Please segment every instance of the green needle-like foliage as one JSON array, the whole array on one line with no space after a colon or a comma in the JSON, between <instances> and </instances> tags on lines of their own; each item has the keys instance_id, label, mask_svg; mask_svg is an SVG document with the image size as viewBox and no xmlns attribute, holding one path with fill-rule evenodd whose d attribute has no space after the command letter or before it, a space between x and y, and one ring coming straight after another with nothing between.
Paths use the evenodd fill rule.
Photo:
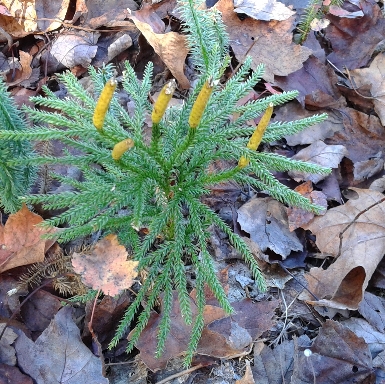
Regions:
<instances>
[{"instance_id":1,"label":"green needle-like foliage","mask_svg":"<svg viewBox=\"0 0 385 384\"><path fill-rule=\"evenodd\" d=\"M305 41L308 35L311 30L311 24L315 19L322 20L329 11L329 6L334 6L341 7L345 0L331 0L329 5L323 5L323 0L310 0L307 6L304 10L297 28L299 30L300 34L299 42L302 43Z\"/></svg>"},{"instance_id":2,"label":"green needle-like foliage","mask_svg":"<svg viewBox=\"0 0 385 384\"><path fill-rule=\"evenodd\" d=\"M0 137L17 140L59 140L67 146L77 149L80 154L75 156L68 151L61 157L40 156L28 159L28 164L70 164L76 166L83 172L84 180L80 181L56 175L57 179L74 187L75 191L44 195L31 195L24 198L27 203L41 203L48 209L67 209L56 217L45 221L46 226L68 225L58 233L60 241L66 241L101 230L105 233L117 233L121 242L130 248L139 265L137 269L146 271L146 277L134 301L127 310L110 345L116 345L141 309L128 344L128 350L132 349L146 325L161 293L163 294L163 316L159 326L157 356L161 354L171 326L170 312L172 307L173 289L177 290L182 316L193 327L185 362L190 364L204 325L203 312L205 304L204 285L208 285L226 312L231 314L233 310L219 281L208 249L209 227L215 225L228 235L230 241L249 265L260 289L265 290L265 283L254 257L241 237L235 234L219 216L200 200L216 184L231 180L263 190L285 203L318 212L320 207L276 181L271 171L298 170L313 173L329 173L329 169L305 162L291 160L277 155L249 150L246 145L253 130L246 123L262 114L271 102L276 106L296 98L297 92L288 92L238 106L238 101L250 92L263 74L263 66L251 73L251 59L247 59L240 69L223 85L219 81L227 63L228 39L218 11L199 9L200 1L190 0L179 2L191 48L192 58L200 74L196 87L183 105L169 108L159 123L154 124L151 143L145 142L144 124L152 109L147 97L151 87L152 63L148 63L142 81L137 79L133 68L127 63L121 84L137 105L132 116L113 98L102 129L98 130L93 126L92 117L96 104L95 97L99 95L104 85L113 76L113 68L109 65L98 71L90 67L90 74L95 86L95 95L86 92L71 72L59 76L71 96L62 101L46 88L47 97L35 97L31 100L37 105L56 109L55 113L26 108L29 117L36 124L29 132L0 131ZM276 140L324 120L327 115L316 115L310 118L284 123L273 123L267 128L263 141ZM214 87L200 123L193 130L189 125L189 116L198 94L208 80ZM196 301L198 316L192 316L185 270L185 263L193 264L196 274ZM135 145L115 161L110 154L114 146L126 139L131 139ZM217 160L228 160L228 170L213 171L212 163ZM243 168L236 165L242 155L250 162ZM145 235L139 233L138 228L148 228Z\"/></svg>"},{"instance_id":3,"label":"green needle-like foliage","mask_svg":"<svg viewBox=\"0 0 385 384\"><path fill-rule=\"evenodd\" d=\"M8 213L13 213L21 208L21 202L19 197L27 193L34 179L35 171L30 166L15 164L15 161L32 155L30 143L25 141L3 140L0 141L0 206ZM4 83L0 77L0 123L1 129L9 131L11 133L22 133L26 131L27 127L24 116L17 108L9 94Z\"/></svg>"}]
</instances>

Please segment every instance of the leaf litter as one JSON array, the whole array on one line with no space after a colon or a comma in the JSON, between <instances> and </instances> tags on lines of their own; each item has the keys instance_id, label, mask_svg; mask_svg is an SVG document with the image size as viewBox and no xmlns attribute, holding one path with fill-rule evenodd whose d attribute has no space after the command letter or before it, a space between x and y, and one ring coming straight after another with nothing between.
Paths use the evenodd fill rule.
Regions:
<instances>
[{"instance_id":1,"label":"leaf litter","mask_svg":"<svg viewBox=\"0 0 385 384\"><path fill-rule=\"evenodd\" d=\"M238 313L226 317L207 289L206 296L205 327L196 362L207 382L215 382L204 367L214 366L222 359L222 366L213 370L218 380L237 383L303 383L356 382L371 383L385 375L384 324L385 320L383 248L383 193L367 188L380 183L384 175L384 147L383 54L375 49L384 36L385 24L379 4L372 0L347 2L340 8L330 7L325 19L314 23L312 27L318 34L311 33L302 46L292 42L293 30L305 4L289 6L277 1L256 2L220 0L215 6L222 12L235 58L241 63L247 54L252 56L254 69L261 61L267 66L263 81L249 98L256 99L268 92L299 90L298 99L276 109L274 120L292 120L327 111L329 120L261 149L281 152L296 159L310 160L333 168L333 174L322 180L307 175L277 174L291 187L325 208L322 217L287 208L257 191L236 189L229 199L224 188L211 194L208 201L234 229L245 237L267 278L270 290L266 295L257 291L251 275L223 234L216 233L211 242L223 279ZM55 295L49 273L40 289L20 307L21 290L18 281L33 264L49 261L47 252L54 242L40 239L41 229L35 226L43 218L24 207L1 225L1 261L0 292L4 334L1 339L0 378L12 375L19 383L46 382L41 373L49 375L50 383L59 382L105 382L100 354L118 361L125 356L121 345L109 353L106 348L122 313L132 300L130 290L146 276L136 276L135 262L130 261L126 250L112 237L75 244L76 252L69 251L77 272L90 287L104 292L104 297L88 303L82 315L86 317L81 340L70 307L60 308L61 296ZM111 60L137 62L137 72L141 71L142 61L153 60L162 85L170 74L177 78L181 88L188 89L194 80L183 33L176 27L178 18L173 0L143 5L138 12L136 3L117 0L72 3L65 0L53 4L46 2L4 2L0 7L0 41L10 46L20 38L23 46L1 51L1 70L14 93L20 95L20 104L27 102L22 90L36 95L40 88L61 65L81 77L89 64L100 66ZM144 383L148 378L148 368L164 378L173 371L183 371L177 360L185 350L189 331L174 300L175 327L171 332L163 359L152 359L156 336L154 330L163 313L155 311L137 346L140 352L133 360L134 366L125 370L125 377L130 373L132 382ZM42 183L52 193L57 187L47 177ZM349 198L340 193L342 189L352 187ZM130 274L123 276L119 274L126 264ZM78 352L78 357L71 361L70 351ZM55 277L66 284L66 276ZM331 44L327 50L319 42ZM194 309L194 294L192 290L191 304ZM93 354L86 344L98 351Z\"/></svg>"}]
</instances>

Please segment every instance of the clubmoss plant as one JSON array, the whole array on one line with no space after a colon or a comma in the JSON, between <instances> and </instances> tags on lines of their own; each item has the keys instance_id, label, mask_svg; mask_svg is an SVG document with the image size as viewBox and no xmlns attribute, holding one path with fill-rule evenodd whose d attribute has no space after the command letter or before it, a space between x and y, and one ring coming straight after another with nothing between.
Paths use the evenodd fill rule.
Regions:
<instances>
[{"instance_id":1,"label":"clubmoss plant","mask_svg":"<svg viewBox=\"0 0 385 384\"><path fill-rule=\"evenodd\" d=\"M113 95L113 67L109 65L100 70L89 69L95 88L94 94L89 94L71 73L60 75L59 79L64 83L71 97L61 101L45 87L46 97L35 97L31 100L38 106L53 108L59 112L51 113L42 110L26 108L26 112L35 123L33 129L23 133L0 131L0 137L17 140L59 140L67 146L80 150L81 154L76 156L67 151L63 157L38 156L30 159L28 164L70 164L78 167L85 175L82 182L55 174L57 179L74 187L76 191L47 195L29 195L24 199L29 203L42 203L48 209L68 208L65 212L44 222L45 226L69 225L58 233L59 240L66 241L101 230L105 233L117 233L121 242L125 244L139 262L138 269L146 271L146 277L134 301L127 310L110 345L115 346L132 322L144 302L128 344L128 350L132 349L146 325L160 294L163 293L163 311L158 333L157 357L161 354L171 326L170 314L173 300L173 289L177 289L181 312L186 322L192 325L191 337L185 359L189 365L197 347L204 324L203 312L205 304L204 286L208 285L226 312L230 314L233 310L219 281L208 249L209 227L215 225L228 235L230 241L248 263L260 289L265 290L265 284L255 259L242 238L236 235L217 214L201 201L201 197L210 192L210 187L229 180L265 191L286 204L317 212L320 208L276 180L271 171L298 170L313 173L327 173L331 170L307 162L296 161L274 154L255 151L256 147L247 144L255 129L245 124L272 108L296 97L296 92L283 93L239 106L238 101L250 92L264 73L261 65L252 74L250 57L224 85L219 82L228 63L228 38L219 13L215 10L201 10L199 0L179 1L180 12L183 16L191 54L199 76L196 86L183 105L165 109L175 87L174 81L166 85L154 107L148 102L148 94L151 88L152 64L147 64L142 81L138 80L133 68L127 62L121 84L135 103L135 110L130 116ZM261 141L268 142L298 132L312 124L325 120L325 114L290 122L269 124ZM195 286L198 316L192 317L185 270L185 262L194 265L196 276ZM146 142L144 132L146 119L150 114L153 120L151 143ZM213 171L210 165L217 160L227 160L229 165L227 170ZM96 98L102 94L95 112ZM146 227L145 235L138 230Z\"/></svg>"},{"instance_id":2,"label":"clubmoss plant","mask_svg":"<svg viewBox=\"0 0 385 384\"><path fill-rule=\"evenodd\" d=\"M30 143L24 140L23 141L5 140L0 140L0 206L6 213L13 213L21 208L21 201L19 197L27 193L34 179L35 173L34 168L26 165L15 164L14 160L21 159L32 156L32 151ZM24 116L17 108L13 100L7 91L6 86L0 76L0 121L1 129L13 132L23 133L28 129Z\"/></svg>"},{"instance_id":3,"label":"clubmoss plant","mask_svg":"<svg viewBox=\"0 0 385 384\"><path fill-rule=\"evenodd\" d=\"M327 5L323 5L327 2L323 0L311 0L307 6L304 10L297 28L299 32L299 39L298 39L301 44L306 40L308 35L312 28L312 22L317 19L322 21L325 17L325 16L329 11L330 6L334 6L341 7L345 0L330 0Z\"/></svg>"}]
</instances>

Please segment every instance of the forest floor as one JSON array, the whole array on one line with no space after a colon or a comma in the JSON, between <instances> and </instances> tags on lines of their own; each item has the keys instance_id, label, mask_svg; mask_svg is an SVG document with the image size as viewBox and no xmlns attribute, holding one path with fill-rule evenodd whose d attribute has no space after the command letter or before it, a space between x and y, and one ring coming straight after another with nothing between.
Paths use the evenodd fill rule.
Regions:
<instances>
[{"instance_id":1,"label":"forest floor","mask_svg":"<svg viewBox=\"0 0 385 384\"><path fill-rule=\"evenodd\" d=\"M92 247L95 239L81 239L65 246L41 239L34 225L51 215L36 206L33 213L24 206L18 213L3 216L3 225L0 229L0 309L2 336L0 342L0 383L133 383L236 383L240 384L313 383L385 383L385 204L385 43L385 22L382 2L371 0L349 0L339 7L318 0L320 20L315 20L301 45L298 24L305 9L303 0L266 1L256 0L220 0L215 3L207 0L207 7L215 6L221 11L230 39L231 66L225 73L225 81L248 55L252 57L254 70L261 62L266 67L263 79L241 103L285 91L298 90L296 99L274 110L272 121L290 121L326 112L327 120L281 141L263 145L260 149L332 168L329 176L294 173L275 173L281 182L325 208L319 217L297 208L288 208L260 191L242 188L235 184L219 185L204 201L250 244L266 279L268 292L260 292L247 266L222 233L213 227L211 238L212 254L218 274L236 311L232 317L224 316L211 294L207 292L207 318L202 340L190 370L183 369L179 340L189 336L176 305L171 332L163 357L155 360L156 312L144 332L133 354L125 354L125 339L110 351L107 347L124 312L132 301L136 288L83 305L62 306L68 297L66 283L58 277L58 270L71 267L74 251L100 253L104 249ZM154 4L115 0L92 2L69 0L41 3L5 0L0 7L0 70L17 105L32 105L28 98L42 93L42 86L46 85L61 98L66 90L55 75L68 69L79 78L86 88L88 81L87 67L113 63L120 74L127 59L140 77L149 61L154 63L154 83L151 96L154 100L166 81L173 77L178 81L178 91L172 102L180 104L193 85L197 75L189 60L175 0L164 0ZM35 192L53 193L63 186L52 183L47 170L40 172ZM72 167L62 167L54 170L64 176L81 177ZM20 282L30 281L34 275L39 282L21 290ZM122 93L128 112L132 108L128 96Z\"/></svg>"}]
</instances>

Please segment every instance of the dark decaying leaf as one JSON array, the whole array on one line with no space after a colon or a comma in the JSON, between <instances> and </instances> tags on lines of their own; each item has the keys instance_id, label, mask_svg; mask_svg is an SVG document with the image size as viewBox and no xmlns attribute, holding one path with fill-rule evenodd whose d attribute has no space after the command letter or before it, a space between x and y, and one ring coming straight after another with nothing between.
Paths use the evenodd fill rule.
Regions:
<instances>
[{"instance_id":1,"label":"dark decaying leaf","mask_svg":"<svg viewBox=\"0 0 385 384\"><path fill-rule=\"evenodd\" d=\"M297 362L291 382L297 384L307 384L315 382L319 384L344 383L355 383L370 384L374 383L375 374L373 369L371 356L368 347L362 338L356 336L352 331L335 321L327 320L320 330L310 350L310 356L303 353L299 354Z\"/></svg>"},{"instance_id":2,"label":"dark decaying leaf","mask_svg":"<svg viewBox=\"0 0 385 384\"><path fill-rule=\"evenodd\" d=\"M330 25L326 28L326 37L333 48L333 52L328 55L328 59L339 69L346 67L349 69L355 69L367 65L376 46L383 38L385 31L385 20L382 15L380 7L375 0L360 0L358 6L354 6L354 10L363 10L364 16L358 19L352 18L342 18L330 14L326 17L331 21ZM346 1L345 4L351 4Z\"/></svg>"},{"instance_id":3,"label":"dark decaying leaf","mask_svg":"<svg viewBox=\"0 0 385 384\"><path fill-rule=\"evenodd\" d=\"M94 384L108 384L108 380L102 376L102 363L82 342L80 338L79 330L72 318L72 307L65 307L59 311L48 327L35 342L26 337L24 333L21 333L15 343L15 347L20 368L26 373L32 377L37 384L77 384L81 383Z\"/></svg>"}]
</instances>

